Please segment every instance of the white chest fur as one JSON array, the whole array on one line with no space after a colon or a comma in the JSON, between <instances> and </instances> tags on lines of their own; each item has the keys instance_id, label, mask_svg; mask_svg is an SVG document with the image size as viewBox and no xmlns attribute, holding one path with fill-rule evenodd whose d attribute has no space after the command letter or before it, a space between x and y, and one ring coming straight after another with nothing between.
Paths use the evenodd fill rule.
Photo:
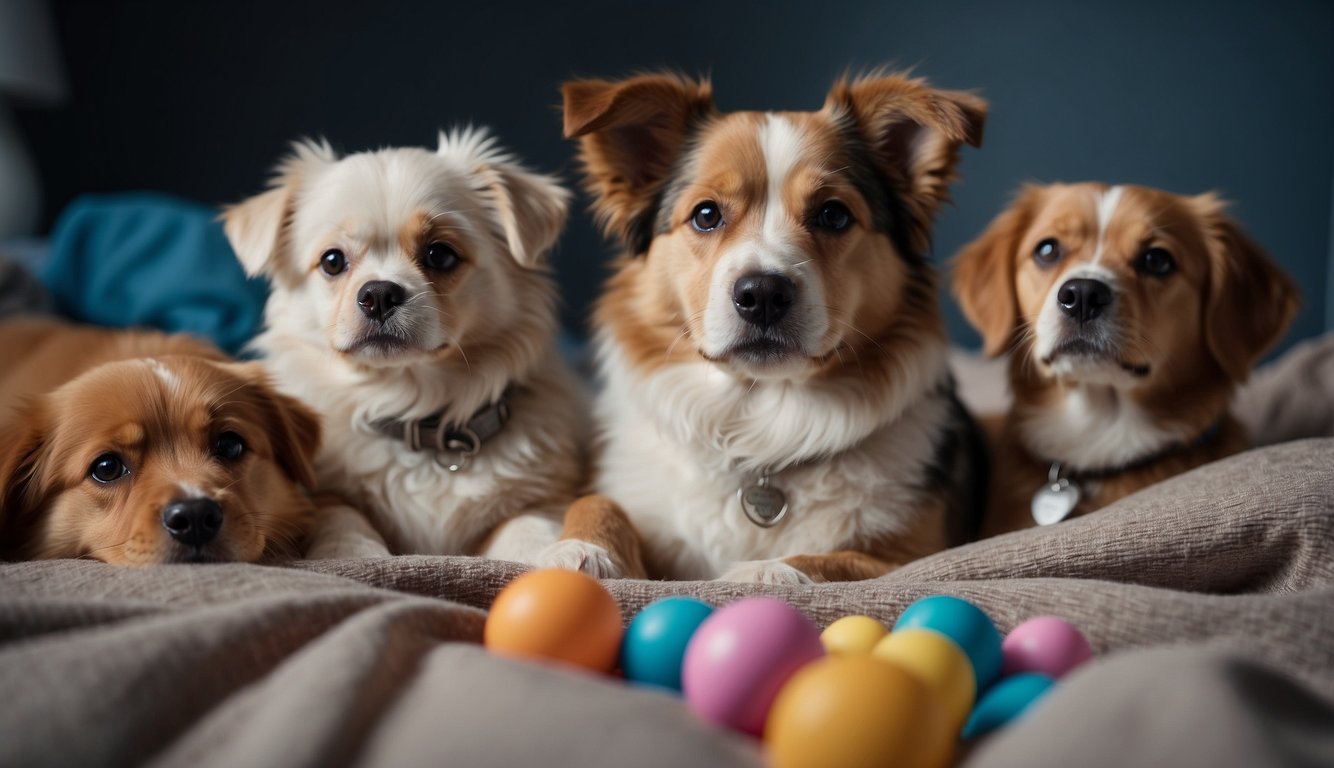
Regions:
<instances>
[{"instance_id":1,"label":"white chest fur","mask_svg":"<svg viewBox=\"0 0 1334 768\"><path fill-rule=\"evenodd\" d=\"M1067 390L1057 406L1024 409L1020 415L1020 430L1028 449L1043 459L1059 460L1073 469L1094 469L1117 466L1156 452L1181 439L1179 433L1160 427L1130 398L1105 385L1078 385Z\"/></svg>"},{"instance_id":2,"label":"white chest fur","mask_svg":"<svg viewBox=\"0 0 1334 768\"><path fill-rule=\"evenodd\" d=\"M598 490L619 501L643 535L655 561L670 569L672 578L715 578L736 562L829 552L872 539L907 532L921 503L922 481L950 412L948 402L925 387L890 408L800 386L778 390L736 382L707 363L679 365L642 379L628 369L614 349L603 348L603 370L606 389L599 401L598 416L604 442L598 469ZM755 481L766 466L776 469L769 482L785 494L790 508L784 519L771 529L757 526L745 516L737 496L738 489ZM882 418L887 409L897 411L891 419ZM935 376L943 375L943 356Z\"/></svg>"},{"instance_id":3,"label":"white chest fur","mask_svg":"<svg viewBox=\"0 0 1334 768\"><path fill-rule=\"evenodd\" d=\"M322 351L285 347L281 355L271 356L266 362L280 389L307 402L321 415L324 436L317 466L321 489L341 491L365 512L396 554L461 554L471 552L497 524L527 512L558 516L571 501L581 479L582 406L577 388L554 354L510 396L511 420L459 472L449 472L431 452L413 451L401 441L385 437L369 426L373 420L389 417L424 417L450 401L447 384L438 391L425 391L420 383L361 373Z\"/></svg>"}]
</instances>

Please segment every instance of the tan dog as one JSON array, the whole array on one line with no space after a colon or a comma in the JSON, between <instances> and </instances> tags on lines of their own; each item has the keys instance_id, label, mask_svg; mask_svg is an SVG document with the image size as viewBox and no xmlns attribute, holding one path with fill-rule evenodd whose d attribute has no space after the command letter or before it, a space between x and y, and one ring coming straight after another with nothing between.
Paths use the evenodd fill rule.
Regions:
<instances>
[{"instance_id":1,"label":"tan dog","mask_svg":"<svg viewBox=\"0 0 1334 768\"><path fill-rule=\"evenodd\" d=\"M1010 352L1009 372L1014 401L996 439L991 500L984 533L997 533L1094 511L1142 487L1245 448L1248 436L1228 412L1230 396L1262 354L1283 334L1299 304L1291 282L1224 211L1224 206L1213 194L1185 197L1143 187L1087 183L1023 188L1014 204L956 258L953 289L970 321L982 334L988 355Z\"/></svg>"},{"instance_id":2,"label":"tan dog","mask_svg":"<svg viewBox=\"0 0 1334 768\"><path fill-rule=\"evenodd\" d=\"M8 437L0 455L0 551L6 559L84 557L121 565L181 562L254 561L266 556L297 557L314 509L302 487L313 485L312 459L319 442L318 422L305 407L273 391L256 365L231 363L211 345L188 337L74 327L51 321L13 321L0 325L0 358L8 361L0 379L0 427Z\"/></svg>"},{"instance_id":3,"label":"tan dog","mask_svg":"<svg viewBox=\"0 0 1334 768\"><path fill-rule=\"evenodd\" d=\"M979 144L986 106L971 94L934 90L920 80L880 75L836 83L820 112L717 112L708 84L670 75L646 75L619 82L581 80L564 85L566 135L579 138L588 189L605 232L626 247L595 314L601 366L599 491L622 505L642 535L651 573L658 576L795 583L869 578L968 537L972 424L954 398L932 272L925 257L934 213L947 196L962 143Z\"/></svg>"}]
</instances>

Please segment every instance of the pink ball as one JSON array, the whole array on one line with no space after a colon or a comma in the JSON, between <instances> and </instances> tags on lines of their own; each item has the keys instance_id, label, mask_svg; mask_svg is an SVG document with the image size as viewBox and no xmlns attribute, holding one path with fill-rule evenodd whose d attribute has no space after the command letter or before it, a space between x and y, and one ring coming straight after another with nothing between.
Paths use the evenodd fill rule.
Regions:
<instances>
[{"instance_id":1,"label":"pink ball","mask_svg":"<svg viewBox=\"0 0 1334 768\"><path fill-rule=\"evenodd\" d=\"M769 598L748 598L730 604L716 611L701 624L686 649L682 671L683 692L688 705L698 715L710 721L757 736L761 735L769 710L781 687L800 667L824 655L819 630L803 614L784 602Z\"/></svg>"},{"instance_id":2,"label":"pink ball","mask_svg":"<svg viewBox=\"0 0 1334 768\"><path fill-rule=\"evenodd\" d=\"M1037 672L1057 679L1090 659L1092 654L1088 641L1077 628L1063 619L1052 616L1039 616L1024 622L1013 629L1003 641L1002 650L1003 659L1002 674L1006 676L1024 672Z\"/></svg>"}]
</instances>

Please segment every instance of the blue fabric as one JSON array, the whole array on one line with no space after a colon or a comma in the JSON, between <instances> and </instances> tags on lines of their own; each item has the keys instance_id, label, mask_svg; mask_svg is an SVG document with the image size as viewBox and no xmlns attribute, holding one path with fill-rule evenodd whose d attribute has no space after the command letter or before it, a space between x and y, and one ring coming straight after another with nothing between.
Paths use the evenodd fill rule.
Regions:
<instances>
[{"instance_id":1,"label":"blue fabric","mask_svg":"<svg viewBox=\"0 0 1334 768\"><path fill-rule=\"evenodd\" d=\"M189 332L209 339L230 353L236 353L259 329L268 288L266 282L248 280L227 241L213 208L154 192L80 196L63 211L52 231L51 252L39 276L55 297L59 311L77 320L112 327L148 326L171 332Z\"/></svg>"}]
</instances>

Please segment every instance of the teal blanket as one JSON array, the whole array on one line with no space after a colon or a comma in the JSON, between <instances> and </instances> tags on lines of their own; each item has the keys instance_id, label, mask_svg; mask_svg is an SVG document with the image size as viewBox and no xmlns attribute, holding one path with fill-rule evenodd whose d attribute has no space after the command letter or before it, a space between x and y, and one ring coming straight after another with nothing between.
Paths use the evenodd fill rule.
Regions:
<instances>
[{"instance_id":1,"label":"teal blanket","mask_svg":"<svg viewBox=\"0 0 1334 768\"><path fill-rule=\"evenodd\" d=\"M268 288L266 282L247 280L223 233L215 209L162 194L128 193L79 197L65 209L53 228L50 254L39 275L54 296L60 312L80 321L114 327L151 327L173 332L188 332L211 340L229 353L237 353L259 329Z\"/></svg>"}]
</instances>

